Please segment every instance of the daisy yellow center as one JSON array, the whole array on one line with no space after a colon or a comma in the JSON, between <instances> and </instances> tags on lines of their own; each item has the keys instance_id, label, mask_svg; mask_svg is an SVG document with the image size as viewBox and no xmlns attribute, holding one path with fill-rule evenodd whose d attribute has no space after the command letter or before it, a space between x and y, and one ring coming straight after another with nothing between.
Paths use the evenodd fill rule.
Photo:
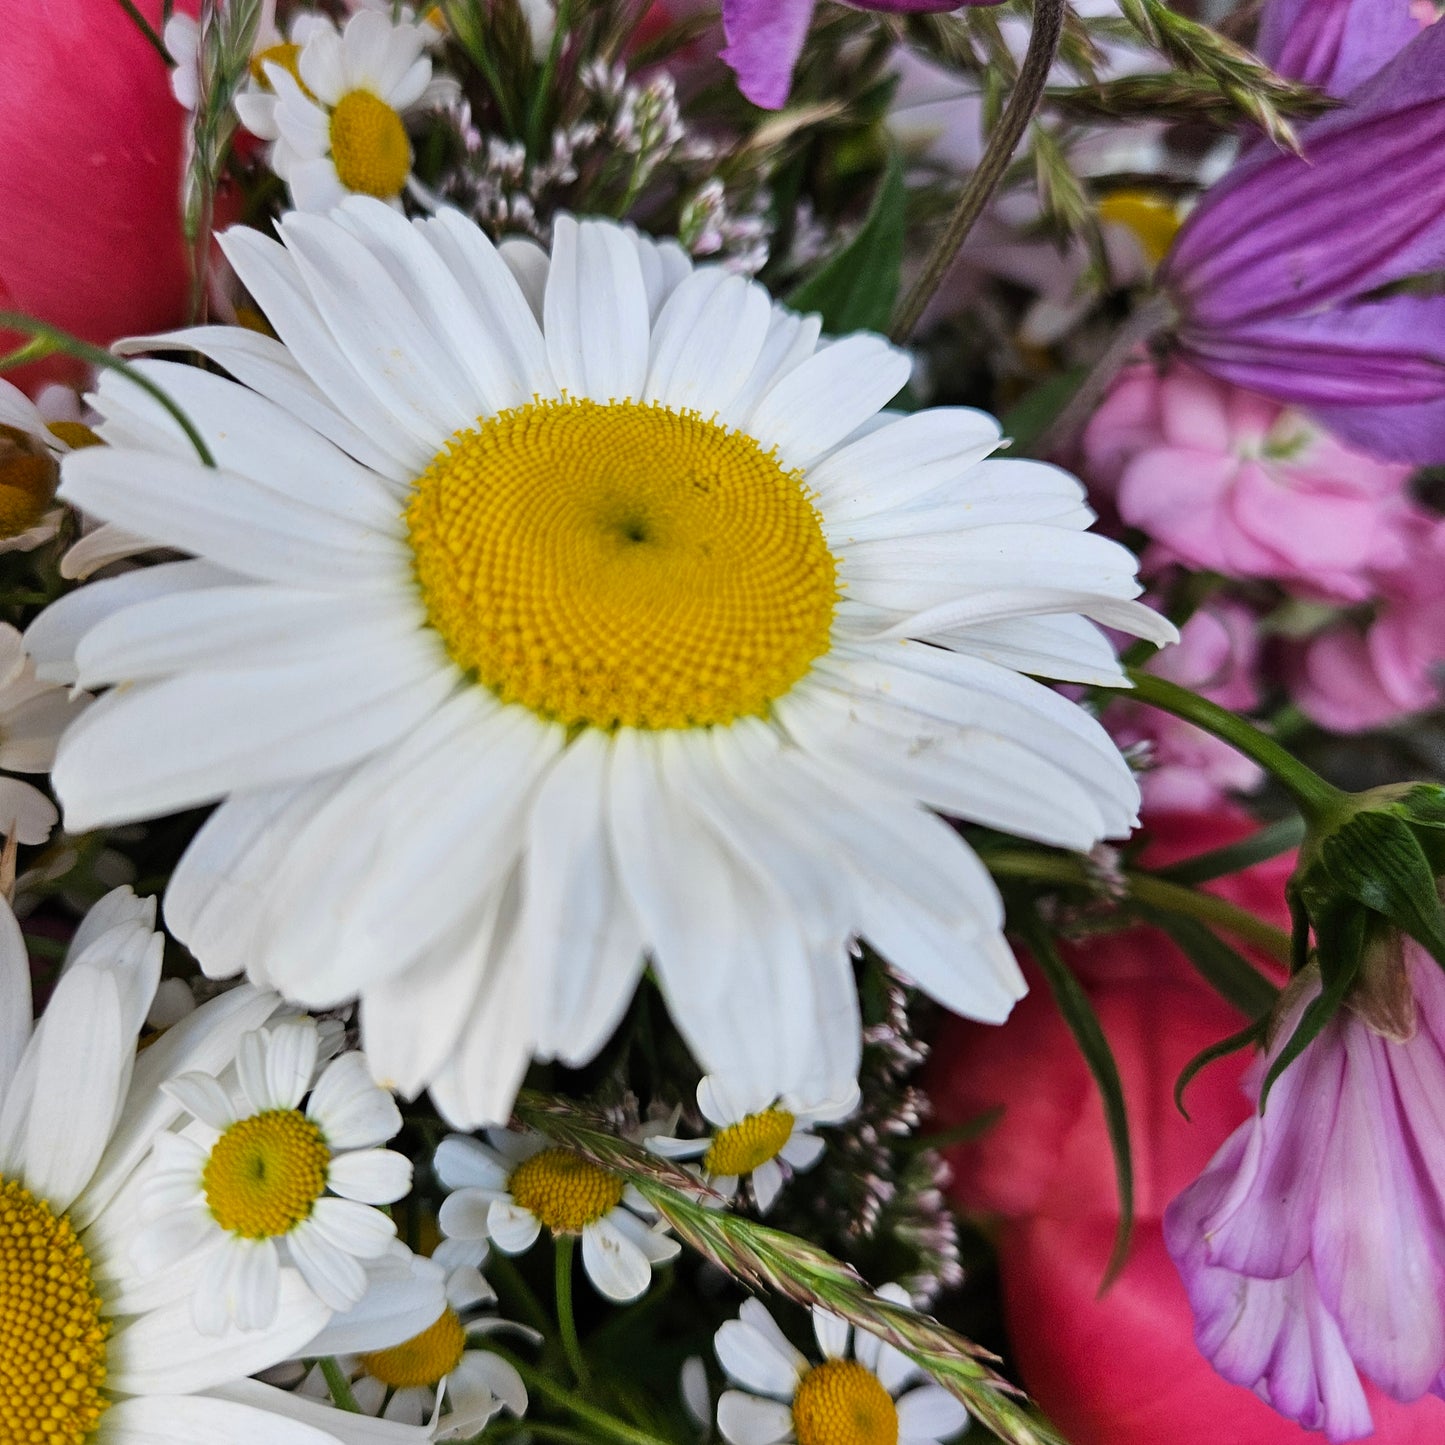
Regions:
<instances>
[{"instance_id":1,"label":"daisy yellow center","mask_svg":"<svg viewBox=\"0 0 1445 1445\"><path fill-rule=\"evenodd\" d=\"M554 1234L575 1234L601 1219L621 1202L624 1187L622 1179L567 1149L549 1148L524 1161L512 1172L508 1182L508 1190L517 1206L530 1212Z\"/></svg>"},{"instance_id":2,"label":"daisy yellow center","mask_svg":"<svg viewBox=\"0 0 1445 1445\"><path fill-rule=\"evenodd\" d=\"M412 153L404 125L395 109L368 90L353 90L342 97L333 110L329 122L329 138L333 162L342 185L351 192L391 200L401 193L411 169Z\"/></svg>"},{"instance_id":3,"label":"daisy yellow center","mask_svg":"<svg viewBox=\"0 0 1445 1445\"><path fill-rule=\"evenodd\" d=\"M862 1364L852 1360L830 1360L807 1372L798 1385L791 1408L798 1445L898 1445L899 1423L896 1405L877 1377Z\"/></svg>"},{"instance_id":4,"label":"daisy yellow center","mask_svg":"<svg viewBox=\"0 0 1445 1445\"><path fill-rule=\"evenodd\" d=\"M739 1122L722 1129L714 1138L704 1157L704 1168L712 1175L737 1176L748 1174L764 1163L776 1157L791 1137L795 1121L794 1115L783 1109L773 1108L749 1115Z\"/></svg>"},{"instance_id":5,"label":"daisy yellow center","mask_svg":"<svg viewBox=\"0 0 1445 1445\"><path fill-rule=\"evenodd\" d=\"M0 537L10 538L21 535L39 522L52 504L59 476L57 463L38 441L16 428L0 425Z\"/></svg>"},{"instance_id":6,"label":"daisy yellow center","mask_svg":"<svg viewBox=\"0 0 1445 1445\"><path fill-rule=\"evenodd\" d=\"M107 1324L101 1319L101 1301L93 1281L90 1261L67 1216L59 1216L17 1182L0 1178L0 1439L7 1445L79 1445L93 1434L110 1401L105 1397Z\"/></svg>"},{"instance_id":7,"label":"daisy yellow center","mask_svg":"<svg viewBox=\"0 0 1445 1445\"><path fill-rule=\"evenodd\" d=\"M394 1389L433 1387L454 1370L461 1361L466 1345L465 1329L455 1310L447 1308L435 1323L426 1330L398 1346L361 1356L361 1364L366 1373L387 1387Z\"/></svg>"},{"instance_id":8,"label":"daisy yellow center","mask_svg":"<svg viewBox=\"0 0 1445 1445\"><path fill-rule=\"evenodd\" d=\"M316 1201L326 1192L331 1153L319 1128L300 1111L277 1109L253 1115L230 1126L212 1148L203 1173L203 1187L210 1211L223 1230L247 1239L266 1239L286 1234L310 1217Z\"/></svg>"},{"instance_id":9,"label":"daisy yellow center","mask_svg":"<svg viewBox=\"0 0 1445 1445\"><path fill-rule=\"evenodd\" d=\"M314 100L314 95L302 80L299 70L300 45L292 42L279 42L260 51L253 56L250 63L250 73L257 83L267 90L272 88L266 72L266 65L274 65L288 72L306 96Z\"/></svg>"},{"instance_id":10,"label":"daisy yellow center","mask_svg":"<svg viewBox=\"0 0 1445 1445\"><path fill-rule=\"evenodd\" d=\"M417 572L430 617L456 662L501 698L571 727L674 729L729 723L766 712L828 647L838 592L836 565L800 473L787 471L753 439L694 414L648 404L563 400L509 410L455 435L418 481L407 515Z\"/></svg>"},{"instance_id":11,"label":"daisy yellow center","mask_svg":"<svg viewBox=\"0 0 1445 1445\"><path fill-rule=\"evenodd\" d=\"M1124 188L1112 191L1099 201L1097 209L1100 221L1121 225L1133 233L1151 266L1158 266L1170 248L1181 224L1177 211L1167 198L1147 191Z\"/></svg>"}]
</instances>

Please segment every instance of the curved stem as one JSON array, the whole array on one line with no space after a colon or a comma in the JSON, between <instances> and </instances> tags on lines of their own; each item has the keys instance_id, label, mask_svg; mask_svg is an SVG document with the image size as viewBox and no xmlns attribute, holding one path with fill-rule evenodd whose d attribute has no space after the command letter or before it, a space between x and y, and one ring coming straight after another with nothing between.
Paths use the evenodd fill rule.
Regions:
<instances>
[{"instance_id":1,"label":"curved stem","mask_svg":"<svg viewBox=\"0 0 1445 1445\"><path fill-rule=\"evenodd\" d=\"M336 1360L331 1357L320 1357L318 1363L333 1401L338 1409L351 1413L361 1413L359 1405L342 1370Z\"/></svg>"},{"instance_id":2,"label":"curved stem","mask_svg":"<svg viewBox=\"0 0 1445 1445\"><path fill-rule=\"evenodd\" d=\"M165 391L119 357L62 329L19 312L0 310L0 328L28 334L32 338L30 343L0 359L0 368L59 352L85 361L94 366L117 371L151 396L178 424L204 464L213 469L218 465L201 435L184 412Z\"/></svg>"},{"instance_id":3,"label":"curved stem","mask_svg":"<svg viewBox=\"0 0 1445 1445\"><path fill-rule=\"evenodd\" d=\"M1136 310L1120 328L1083 380L1081 385L1054 419L1035 440L1030 449L1037 456L1046 457L1065 450L1092 415L1113 380L1129 361L1137 349L1165 329L1174 317L1172 303L1161 293L1152 297Z\"/></svg>"},{"instance_id":4,"label":"curved stem","mask_svg":"<svg viewBox=\"0 0 1445 1445\"><path fill-rule=\"evenodd\" d=\"M928 256L922 272L900 306L890 329L890 338L902 344L912 332L928 304L946 276L962 244L987 205L1002 178L1018 143L1040 105L1058 47L1067 9L1066 0L1035 0L1032 30L1028 48L1014 88L975 171L966 183L944 230Z\"/></svg>"},{"instance_id":5,"label":"curved stem","mask_svg":"<svg viewBox=\"0 0 1445 1445\"><path fill-rule=\"evenodd\" d=\"M485 1348L511 1364L528 1388L591 1427L597 1436L624 1445L669 1445L668 1441L624 1422L588 1402L512 1352L489 1341Z\"/></svg>"},{"instance_id":6,"label":"curved stem","mask_svg":"<svg viewBox=\"0 0 1445 1445\"><path fill-rule=\"evenodd\" d=\"M573 1271L576 1241L572 1235L556 1235L553 1240L554 1249L557 1316L562 1344L574 1376L582 1389L587 1390L591 1387L590 1373L576 1327L573 1302Z\"/></svg>"},{"instance_id":7,"label":"curved stem","mask_svg":"<svg viewBox=\"0 0 1445 1445\"><path fill-rule=\"evenodd\" d=\"M1133 698L1191 723L1226 742L1267 771L1289 791L1308 822L1313 824L1339 809L1346 796L1289 753L1280 744L1245 719L1183 687L1151 673L1132 668L1127 672L1134 685Z\"/></svg>"}]
</instances>

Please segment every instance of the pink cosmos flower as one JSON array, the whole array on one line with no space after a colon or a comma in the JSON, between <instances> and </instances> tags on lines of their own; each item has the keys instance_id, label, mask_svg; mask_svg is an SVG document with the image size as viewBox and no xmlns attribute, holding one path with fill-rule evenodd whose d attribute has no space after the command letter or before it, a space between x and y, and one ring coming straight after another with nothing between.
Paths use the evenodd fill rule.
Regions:
<instances>
[{"instance_id":1,"label":"pink cosmos flower","mask_svg":"<svg viewBox=\"0 0 1445 1445\"><path fill-rule=\"evenodd\" d=\"M0 308L27 312L103 345L125 334L163 330L183 323L190 276L181 231L180 198L184 112L171 93L168 68L118 3L62 3L5 5L0 56L0 182L4 221L0 226ZM49 380L80 380L79 364L58 359L7 376L30 391ZM153 25L160 25L161 0L138 0L139 9ZM19 344L22 338L0 331L0 352ZM194 12L197 0L184 0L179 9Z\"/></svg>"},{"instance_id":2,"label":"pink cosmos flower","mask_svg":"<svg viewBox=\"0 0 1445 1445\"><path fill-rule=\"evenodd\" d=\"M1252 1388L1280 1412L1337 1442L1368 1436L1374 1427L1361 1376L1403 1403L1445 1390L1445 973L1423 950L1407 939L1402 959L1414 1007L1391 1019L1389 1038L1346 1006L1273 1085L1264 1114L1253 1114L1230 1136L1200 1178L1166 1210L1163 1234L1190 1296L1198 1345L1225 1378ZM1264 1071L1319 988L1317 982L1297 999L1278 1028L1273 1048L1246 1074L1246 1092L1256 1099Z\"/></svg>"},{"instance_id":3,"label":"pink cosmos flower","mask_svg":"<svg viewBox=\"0 0 1445 1445\"><path fill-rule=\"evenodd\" d=\"M1440 699L1445 673L1445 522L1413 509L1402 528L1407 550L1400 563L1373 575L1374 616L1365 628L1346 618L1314 636L1296 652L1290 672L1291 692L1297 704L1311 718L1332 731L1350 733L1377 727L1431 707Z\"/></svg>"},{"instance_id":4,"label":"pink cosmos flower","mask_svg":"<svg viewBox=\"0 0 1445 1445\"><path fill-rule=\"evenodd\" d=\"M1177 363L1161 373L1146 364L1132 367L1121 376L1088 426L1083 441L1085 469L1091 480L1113 492L1120 517L1161 545L1153 560L1176 560L1234 578L1267 578L1315 596L1344 601L1362 601L1372 594L1372 574L1403 564L1407 552L1401 529L1408 511L1404 489L1412 468L1378 460L1346 446L1300 412Z\"/></svg>"},{"instance_id":5,"label":"pink cosmos flower","mask_svg":"<svg viewBox=\"0 0 1445 1445\"><path fill-rule=\"evenodd\" d=\"M1145 814L1212 811L1220 807L1230 794L1255 791L1263 779L1263 772L1235 749L1190 724L1161 711L1122 700L1110 705L1101 719L1122 748L1147 742L1151 767L1140 778ZM1150 669L1234 711L1248 711L1258 705L1257 672L1260 646L1254 614L1239 602L1221 600L1200 609L1182 626L1179 644L1159 653Z\"/></svg>"}]
</instances>

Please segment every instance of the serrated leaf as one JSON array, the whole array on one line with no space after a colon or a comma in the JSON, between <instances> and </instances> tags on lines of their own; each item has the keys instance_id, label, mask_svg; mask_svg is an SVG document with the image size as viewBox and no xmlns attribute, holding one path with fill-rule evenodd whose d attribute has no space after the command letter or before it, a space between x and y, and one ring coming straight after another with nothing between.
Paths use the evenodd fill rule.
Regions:
<instances>
[{"instance_id":1,"label":"serrated leaf","mask_svg":"<svg viewBox=\"0 0 1445 1445\"><path fill-rule=\"evenodd\" d=\"M1274 1082L1317 1036L1338 1010L1360 972L1368 919L1366 912L1360 908L1340 906L1325 918L1316 920L1317 953L1323 986L1322 991L1304 1011L1294 1032L1271 1064L1262 1085L1259 1106L1262 1114Z\"/></svg>"},{"instance_id":2,"label":"serrated leaf","mask_svg":"<svg viewBox=\"0 0 1445 1445\"><path fill-rule=\"evenodd\" d=\"M1436 960L1445 967L1445 918L1433 869L1408 823L1392 813L1373 811L1358 813L1320 843L1320 858L1332 881L1350 897L1388 919L1430 951Z\"/></svg>"},{"instance_id":3,"label":"serrated leaf","mask_svg":"<svg viewBox=\"0 0 1445 1445\"><path fill-rule=\"evenodd\" d=\"M896 155L890 156L866 221L854 239L799 285L787 299L787 304L797 311L820 313L826 333L838 335L865 329L886 334L900 286L904 242L906 193L901 165Z\"/></svg>"},{"instance_id":4,"label":"serrated leaf","mask_svg":"<svg viewBox=\"0 0 1445 1445\"><path fill-rule=\"evenodd\" d=\"M1025 926L1022 933L1046 980L1057 1007L1075 1039L1100 1092L1113 1155L1120 1208L1120 1216L1113 1249L1099 1292L1106 1291L1126 1262L1134 1217L1134 1197L1132 1155L1122 1084L1114 1056L1092 1004L1079 981L1059 955L1046 928L1035 915Z\"/></svg>"},{"instance_id":5,"label":"serrated leaf","mask_svg":"<svg viewBox=\"0 0 1445 1445\"><path fill-rule=\"evenodd\" d=\"M1134 903L1132 911L1168 935L1186 955L1199 974L1219 995L1252 1020L1258 1020L1273 1008L1279 997L1279 989L1238 951L1218 937L1208 926L1196 920Z\"/></svg>"}]
</instances>

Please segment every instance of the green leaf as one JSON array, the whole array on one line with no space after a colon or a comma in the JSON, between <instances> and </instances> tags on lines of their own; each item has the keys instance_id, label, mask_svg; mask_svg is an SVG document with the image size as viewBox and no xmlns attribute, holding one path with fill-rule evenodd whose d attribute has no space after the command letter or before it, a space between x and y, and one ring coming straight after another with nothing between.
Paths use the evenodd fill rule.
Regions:
<instances>
[{"instance_id":1,"label":"green leaf","mask_svg":"<svg viewBox=\"0 0 1445 1445\"><path fill-rule=\"evenodd\" d=\"M1034 441L1043 434L1072 398L1087 376L1087 367L1076 367L1051 377L1029 390L1014 406L1004 413L1000 422L1004 435L1011 439L1015 454L1027 454Z\"/></svg>"},{"instance_id":2,"label":"green leaf","mask_svg":"<svg viewBox=\"0 0 1445 1445\"><path fill-rule=\"evenodd\" d=\"M1100 1289L1101 1295L1109 1287L1126 1261L1134 1216L1134 1196L1132 1158L1126 1108L1116 1061L1088 995L1058 953L1043 922L1035 914L1024 926L1022 933L1047 982L1059 1011L1074 1037L1100 1091L1113 1155L1120 1206L1120 1216L1114 1246Z\"/></svg>"},{"instance_id":3,"label":"green leaf","mask_svg":"<svg viewBox=\"0 0 1445 1445\"><path fill-rule=\"evenodd\" d=\"M1395 809L1400 815L1421 826L1440 829L1445 828L1445 789L1436 784L1420 783L1410 788L1396 804Z\"/></svg>"},{"instance_id":4,"label":"green leaf","mask_svg":"<svg viewBox=\"0 0 1445 1445\"><path fill-rule=\"evenodd\" d=\"M1271 1064L1262 1085L1259 1108L1263 1113L1272 1084L1318 1035L1338 1010L1360 971L1369 915L1360 908L1341 905L1324 917L1316 919L1317 952L1323 985L1322 991L1305 1010L1294 1032Z\"/></svg>"},{"instance_id":5,"label":"green leaf","mask_svg":"<svg viewBox=\"0 0 1445 1445\"><path fill-rule=\"evenodd\" d=\"M1429 950L1436 960L1445 967L1445 918L1433 869L1408 823L1394 814L1371 811L1358 813L1320 843L1320 858L1332 881L1351 898L1385 917Z\"/></svg>"},{"instance_id":6,"label":"green leaf","mask_svg":"<svg viewBox=\"0 0 1445 1445\"><path fill-rule=\"evenodd\" d=\"M861 230L845 248L827 260L787 298L787 305L801 312L816 312L822 316L824 331L837 335L864 329L886 334L899 289L904 245L906 193L901 165L896 155L891 153L870 212Z\"/></svg>"},{"instance_id":7,"label":"green leaf","mask_svg":"<svg viewBox=\"0 0 1445 1445\"><path fill-rule=\"evenodd\" d=\"M1237 842L1187 859L1170 867L1157 870L1157 875L1177 883L1194 886L1243 870L1298 846L1305 837L1305 822L1299 815L1290 815Z\"/></svg>"},{"instance_id":8,"label":"green leaf","mask_svg":"<svg viewBox=\"0 0 1445 1445\"><path fill-rule=\"evenodd\" d=\"M1201 977L1223 998L1253 1021L1267 1015L1278 999L1279 989L1238 951L1223 941L1206 925L1196 920L1134 903L1133 911L1168 935L1187 956Z\"/></svg>"},{"instance_id":9,"label":"green leaf","mask_svg":"<svg viewBox=\"0 0 1445 1445\"><path fill-rule=\"evenodd\" d=\"M1184 1105L1184 1094L1189 1084L1200 1071L1211 1063L1253 1044L1263 1043L1267 1021L1260 1019L1252 1022L1237 1032L1203 1049L1185 1065L1175 1084L1174 1099L1177 1108L1187 1121L1190 1117Z\"/></svg>"}]
</instances>

